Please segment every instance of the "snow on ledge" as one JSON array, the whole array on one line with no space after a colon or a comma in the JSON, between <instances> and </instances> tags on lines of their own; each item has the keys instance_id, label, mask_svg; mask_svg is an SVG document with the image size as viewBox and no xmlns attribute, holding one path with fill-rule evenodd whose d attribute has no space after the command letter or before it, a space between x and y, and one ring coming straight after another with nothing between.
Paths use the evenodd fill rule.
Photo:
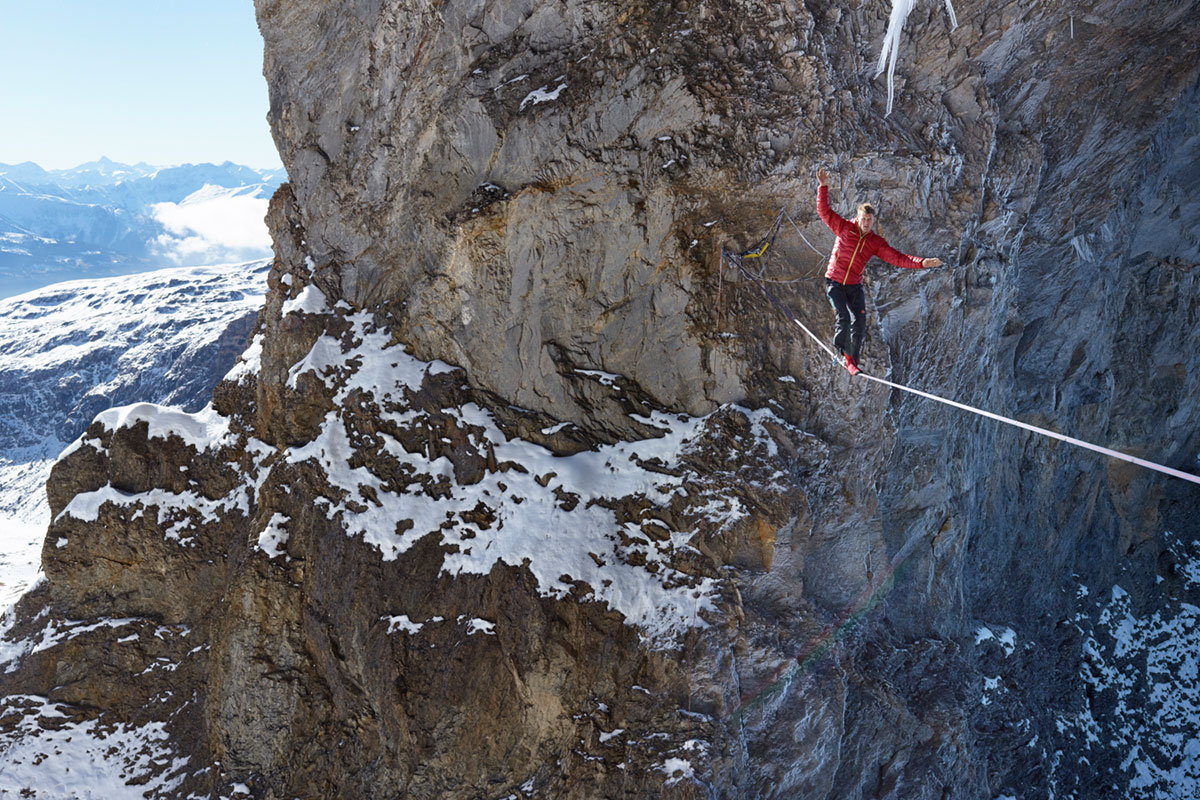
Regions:
<instances>
[{"instance_id":1,"label":"snow on ledge","mask_svg":"<svg viewBox=\"0 0 1200 800\"><path fill-rule=\"evenodd\" d=\"M139 403L131 405L116 407L100 413L95 420L111 431L136 425L141 422L147 422L149 438L166 439L175 435L200 452L220 442L229 431L229 419L217 413L211 404L197 413L188 413L176 408L148 403Z\"/></svg>"},{"instance_id":2,"label":"snow on ledge","mask_svg":"<svg viewBox=\"0 0 1200 800\"><path fill-rule=\"evenodd\" d=\"M223 380L239 383L245 378L257 374L261 368L261 359L263 351L264 338L262 333L257 333L247 348L241 355L238 361L225 376Z\"/></svg>"},{"instance_id":3,"label":"snow on ledge","mask_svg":"<svg viewBox=\"0 0 1200 800\"><path fill-rule=\"evenodd\" d=\"M107 409L95 417L93 423L99 423L107 430L112 431L133 426L146 421L148 428L147 438L167 439L174 435L198 451L204 451L220 443L229 432L229 419L216 412L211 403L199 412L189 413L177 408L149 403L139 403ZM85 445L91 446L103 453L105 449L99 446L99 441L91 437L85 432L58 455L56 461L61 461Z\"/></svg>"},{"instance_id":4,"label":"snow on ledge","mask_svg":"<svg viewBox=\"0 0 1200 800\"><path fill-rule=\"evenodd\" d=\"M422 630L423 624L414 622L406 615L398 615L396 616L386 616L381 619L388 621L388 633L391 634L398 630L401 630L408 634L413 635Z\"/></svg>"},{"instance_id":5,"label":"snow on ledge","mask_svg":"<svg viewBox=\"0 0 1200 800\"><path fill-rule=\"evenodd\" d=\"M1005 651L1005 656L1011 656L1015 649L1016 632L1012 628L1006 627L1000 628L999 635L990 627L986 625L981 625L976 629L975 636L975 644L978 645L985 641L992 640L996 641Z\"/></svg>"},{"instance_id":6,"label":"snow on ledge","mask_svg":"<svg viewBox=\"0 0 1200 800\"><path fill-rule=\"evenodd\" d=\"M672 567L672 553L692 551L691 532L671 530L665 539L650 542L635 522L618 522L610 502L637 495L662 508L683 490L684 477L650 467L655 463L678 464L704 430L709 419L657 412L637 418L660 434L562 457L531 441L507 437L487 410L471 403L441 409L440 413L456 420L480 452L491 452L498 463L518 463L523 469L486 473L476 484L459 484L449 459L409 451L389 433L380 430L366 446L410 482L399 488L354 458L360 446L348 427L347 399L360 392L378 402L383 419L402 427L421 426L424 413L408 406L408 393L418 390L427 376L457 368L412 357L386 330L376 329L370 315L358 313L345 317L352 325L347 337L321 337L289 373L291 383L310 370L335 389L334 404L314 440L281 453L286 463L316 462L342 499L321 501L329 520L340 520L346 534L376 548L385 562L399 558L424 536L438 536L447 547L441 563L444 575L486 575L499 563L530 570L542 596L602 603L621 614L649 647L674 647L683 631L708 625L702 615L717 608L717 580L686 575ZM749 513L735 495L712 495L694 509L716 527L732 524ZM737 409L746 416L766 454L775 455L778 450L764 423L780 421L770 411ZM495 514L490 524L475 523L464 516L481 505ZM650 509L643 521L658 517Z\"/></svg>"},{"instance_id":7,"label":"snow on ledge","mask_svg":"<svg viewBox=\"0 0 1200 800\"><path fill-rule=\"evenodd\" d=\"M427 362L416 358L399 346L391 346L391 334L385 331L366 331L372 316L364 311L348 316L358 334L355 352L369 352L378 356L386 352L386 357L377 357L366 360L355 372L353 377L334 398L334 402L340 405L351 391L357 388L376 394L380 398L397 397L402 389L418 390L426 376L454 372L460 368L439 360ZM342 342L337 338L323 334L314 343L308 354L289 369L288 387L295 388L300 376L311 371L324 378L332 371L344 369L351 358L352 353L343 353Z\"/></svg>"},{"instance_id":8,"label":"snow on ledge","mask_svg":"<svg viewBox=\"0 0 1200 800\"><path fill-rule=\"evenodd\" d=\"M85 432L73 442L66 446L54 460L56 462L61 461L84 446L89 446L107 456L107 449L102 447L99 439L89 438Z\"/></svg>"},{"instance_id":9,"label":"snow on ledge","mask_svg":"<svg viewBox=\"0 0 1200 800\"><path fill-rule=\"evenodd\" d=\"M623 377L618 375L599 370L581 369L575 369L574 372L594 379L603 385L610 388L617 388L617 380Z\"/></svg>"},{"instance_id":10,"label":"snow on ledge","mask_svg":"<svg viewBox=\"0 0 1200 800\"><path fill-rule=\"evenodd\" d=\"M272 558L282 555L288 560L285 546L290 535L283 525L291 519L287 516L279 513L274 513L265 528L259 535L257 542L258 548Z\"/></svg>"},{"instance_id":11,"label":"snow on ledge","mask_svg":"<svg viewBox=\"0 0 1200 800\"><path fill-rule=\"evenodd\" d=\"M523 111L528 106L557 100L562 91L567 88L567 83L561 83L551 91L548 84L537 89L529 93L522 101L519 107L519 111ZM561 81L564 76L560 76L555 81Z\"/></svg>"},{"instance_id":12,"label":"snow on ledge","mask_svg":"<svg viewBox=\"0 0 1200 800\"><path fill-rule=\"evenodd\" d=\"M307 284L296 297L286 301L281 307L281 317L294 313L320 314L329 310L327 297L319 288L312 284Z\"/></svg>"},{"instance_id":13,"label":"snow on ledge","mask_svg":"<svg viewBox=\"0 0 1200 800\"><path fill-rule=\"evenodd\" d=\"M184 537L184 533L195 528L192 512L199 516L199 525L217 522L223 514L241 506L239 502L230 499L210 500L192 491L185 491L177 494L159 489L133 494L123 492L113 487L111 483L94 491L76 494L54 521L69 517L91 524L98 519L100 510L106 503L115 506L130 506L141 505L143 509L156 508L158 524L171 523L164 533L164 538L185 545L192 544L191 537Z\"/></svg>"},{"instance_id":14,"label":"snow on ledge","mask_svg":"<svg viewBox=\"0 0 1200 800\"><path fill-rule=\"evenodd\" d=\"M668 777L665 786L672 786L682 781L694 779L695 776L693 767L690 761L686 759L676 758L668 758L660 765L656 767Z\"/></svg>"},{"instance_id":15,"label":"snow on ledge","mask_svg":"<svg viewBox=\"0 0 1200 800\"><path fill-rule=\"evenodd\" d=\"M477 633L482 633L488 635L495 635L495 627L496 623L480 618L472 618L467 621L467 635L473 635Z\"/></svg>"}]
</instances>

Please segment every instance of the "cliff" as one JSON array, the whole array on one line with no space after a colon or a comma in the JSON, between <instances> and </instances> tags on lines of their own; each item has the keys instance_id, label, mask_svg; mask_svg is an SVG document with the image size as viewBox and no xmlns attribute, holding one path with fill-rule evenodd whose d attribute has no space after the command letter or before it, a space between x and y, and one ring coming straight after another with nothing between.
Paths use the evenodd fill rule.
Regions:
<instances>
[{"instance_id":1,"label":"cliff","mask_svg":"<svg viewBox=\"0 0 1200 800\"><path fill-rule=\"evenodd\" d=\"M1197 779L1194 609L1200 599L1197 494L1189 485L847 378L720 260L758 241L784 205L819 250L832 242L812 210L815 167L831 166L839 211L870 199L892 244L951 265L940 271L874 271L867 365L899 381L1187 469L1199 447L1195 334L1200 108L1195 8L959 3L953 32L941 6L919 6L907 20L890 116L883 81L871 81L889 9L771 2L258 2L273 131L289 176L268 214L277 253L265 305L248 351L200 416L145 405L103 412L51 474L45 584L23 601L9 631L6 725L23 748L68 727L83 742L121 733L127 770L154 796L357 797L789 797L938 798L1168 796ZM786 228L762 274L802 319L828 325L819 258Z\"/></svg>"}]
</instances>

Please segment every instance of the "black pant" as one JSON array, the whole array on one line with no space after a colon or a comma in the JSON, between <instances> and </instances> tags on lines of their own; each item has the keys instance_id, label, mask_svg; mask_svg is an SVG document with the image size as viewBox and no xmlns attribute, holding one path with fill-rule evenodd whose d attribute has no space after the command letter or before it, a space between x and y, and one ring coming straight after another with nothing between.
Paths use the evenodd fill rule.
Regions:
<instances>
[{"instance_id":1,"label":"black pant","mask_svg":"<svg viewBox=\"0 0 1200 800\"><path fill-rule=\"evenodd\" d=\"M865 306L865 294L861 284L843 284L826 278L828 299L836 313L834 344L842 353L848 354L857 361L860 357L864 336L866 311Z\"/></svg>"}]
</instances>

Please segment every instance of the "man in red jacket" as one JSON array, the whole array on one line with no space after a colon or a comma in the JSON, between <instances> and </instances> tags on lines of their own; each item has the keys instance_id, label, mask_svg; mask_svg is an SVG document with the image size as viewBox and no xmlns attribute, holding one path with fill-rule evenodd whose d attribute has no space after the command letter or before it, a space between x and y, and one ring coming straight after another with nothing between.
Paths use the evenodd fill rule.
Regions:
<instances>
[{"instance_id":1,"label":"man in red jacket","mask_svg":"<svg viewBox=\"0 0 1200 800\"><path fill-rule=\"evenodd\" d=\"M852 375L858 373L865 325L865 297L861 281L866 263L874 256L898 267L909 268L933 268L943 264L939 258L919 258L901 253L893 248L879 235L872 232L876 214L875 209L867 202L858 206L856 218L852 221L844 219L831 209L828 198L829 172L823 167L818 170L818 211L821 218L838 237L826 273L827 295L836 313L834 345L844 357L844 364Z\"/></svg>"}]
</instances>

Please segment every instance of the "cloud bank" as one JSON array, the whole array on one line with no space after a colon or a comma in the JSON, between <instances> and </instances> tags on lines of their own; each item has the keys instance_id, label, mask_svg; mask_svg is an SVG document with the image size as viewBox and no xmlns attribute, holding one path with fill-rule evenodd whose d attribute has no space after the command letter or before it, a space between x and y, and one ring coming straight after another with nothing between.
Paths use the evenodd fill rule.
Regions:
<instances>
[{"instance_id":1,"label":"cloud bank","mask_svg":"<svg viewBox=\"0 0 1200 800\"><path fill-rule=\"evenodd\" d=\"M153 248L156 255L180 266L189 266L237 262L271 256L271 241L264 219L268 204L268 198L256 196L261 187L242 187L235 189L206 186L178 203L159 203L152 206L152 216L165 230L155 239Z\"/></svg>"}]
</instances>

